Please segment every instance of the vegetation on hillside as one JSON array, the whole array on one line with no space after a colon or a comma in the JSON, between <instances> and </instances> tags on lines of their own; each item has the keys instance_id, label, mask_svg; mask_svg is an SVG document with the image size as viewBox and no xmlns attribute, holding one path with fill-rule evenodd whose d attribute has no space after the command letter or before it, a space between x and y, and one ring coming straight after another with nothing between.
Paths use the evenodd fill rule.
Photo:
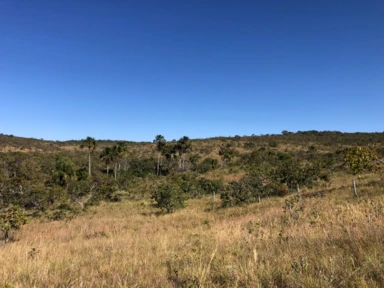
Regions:
<instances>
[{"instance_id":1,"label":"vegetation on hillside","mask_svg":"<svg viewBox=\"0 0 384 288\"><path fill-rule=\"evenodd\" d=\"M0 135L0 229L3 239L10 243L0 246L0 266L7 268L0 275L0 287L49 286L200 287L382 287L384 283L384 252L381 243L384 236L383 183L384 133L351 133L307 131L294 133L283 131L282 135L219 137L208 139L190 139L185 136L178 140L167 141L162 135L157 135L152 143L137 143L121 141L98 140L88 137L81 141L56 142ZM357 181L358 197L354 196L351 185L352 178ZM30 222L20 231L14 232L27 222L26 214Z\"/></svg>"}]
</instances>

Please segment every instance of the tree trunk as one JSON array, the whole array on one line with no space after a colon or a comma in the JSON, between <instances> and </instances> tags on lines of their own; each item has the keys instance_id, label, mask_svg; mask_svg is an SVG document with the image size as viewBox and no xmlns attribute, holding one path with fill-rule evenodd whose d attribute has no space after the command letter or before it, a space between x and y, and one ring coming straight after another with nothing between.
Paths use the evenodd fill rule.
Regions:
<instances>
[{"instance_id":1,"label":"tree trunk","mask_svg":"<svg viewBox=\"0 0 384 288\"><path fill-rule=\"evenodd\" d=\"M116 181L117 177L117 163L115 163L114 168L114 178Z\"/></svg>"},{"instance_id":2,"label":"tree trunk","mask_svg":"<svg viewBox=\"0 0 384 288\"><path fill-rule=\"evenodd\" d=\"M158 155L157 168L157 176L161 175L160 174L159 172L160 170L160 155Z\"/></svg>"},{"instance_id":3,"label":"tree trunk","mask_svg":"<svg viewBox=\"0 0 384 288\"><path fill-rule=\"evenodd\" d=\"M107 165L107 175L109 175L109 165Z\"/></svg>"},{"instance_id":4,"label":"tree trunk","mask_svg":"<svg viewBox=\"0 0 384 288\"><path fill-rule=\"evenodd\" d=\"M90 149L88 153L89 163L89 176L91 176L91 153Z\"/></svg>"},{"instance_id":5,"label":"tree trunk","mask_svg":"<svg viewBox=\"0 0 384 288\"><path fill-rule=\"evenodd\" d=\"M9 230L5 229L3 230L4 234L4 243L7 243L9 240Z\"/></svg>"}]
</instances>

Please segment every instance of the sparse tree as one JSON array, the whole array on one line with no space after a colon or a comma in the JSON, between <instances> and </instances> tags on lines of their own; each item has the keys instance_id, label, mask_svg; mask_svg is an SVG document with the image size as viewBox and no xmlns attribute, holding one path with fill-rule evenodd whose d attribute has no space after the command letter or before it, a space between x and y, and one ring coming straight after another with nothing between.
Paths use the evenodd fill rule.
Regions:
<instances>
[{"instance_id":1,"label":"sparse tree","mask_svg":"<svg viewBox=\"0 0 384 288\"><path fill-rule=\"evenodd\" d=\"M152 194L151 198L155 200L156 202L155 206L159 208L163 211L165 210L168 213L173 213L177 209L184 208L185 204L186 196L181 189L177 185L171 184L163 184L158 187Z\"/></svg>"},{"instance_id":2,"label":"sparse tree","mask_svg":"<svg viewBox=\"0 0 384 288\"><path fill-rule=\"evenodd\" d=\"M185 136L178 140L175 146L175 148L178 152L180 157L179 164L179 168L180 170L184 170L185 168L185 157L184 157L187 152L191 147L191 143L189 137Z\"/></svg>"},{"instance_id":3,"label":"sparse tree","mask_svg":"<svg viewBox=\"0 0 384 288\"><path fill-rule=\"evenodd\" d=\"M56 164L55 169L56 167L55 175L54 175L57 180L59 185L66 187L68 183L69 180L76 175L76 169L75 165L69 157L63 156L59 156L56 160Z\"/></svg>"},{"instance_id":4,"label":"sparse tree","mask_svg":"<svg viewBox=\"0 0 384 288\"><path fill-rule=\"evenodd\" d=\"M92 153L95 149L97 145L96 140L93 138L89 136L87 138L82 140L80 147L83 148L88 148L88 152L89 168L88 175L91 176L91 155Z\"/></svg>"},{"instance_id":5,"label":"sparse tree","mask_svg":"<svg viewBox=\"0 0 384 288\"><path fill-rule=\"evenodd\" d=\"M232 158L234 154L234 150L230 147L232 147L232 145L228 143L228 144L224 146L224 145L220 147L219 154L220 158L221 156L222 164L222 168L224 168L226 161L230 161Z\"/></svg>"},{"instance_id":6,"label":"sparse tree","mask_svg":"<svg viewBox=\"0 0 384 288\"><path fill-rule=\"evenodd\" d=\"M378 156L374 150L370 147L363 147L355 146L355 147L348 149L344 157L344 161L350 172L354 174L359 174L365 170L373 169L374 162L384 164L384 162L378 158Z\"/></svg>"},{"instance_id":7,"label":"sparse tree","mask_svg":"<svg viewBox=\"0 0 384 288\"><path fill-rule=\"evenodd\" d=\"M120 141L112 147L112 156L114 163L114 175L115 181L117 178L117 169L119 162L124 155L127 151L127 147L125 142L121 141Z\"/></svg>"},{"instance_id":8,"label":"sparse tree","mask_svg":"<svg viewBox=\"0 0 384 288\"><path fill-rule=\"evenodd\" d=\"M23 225L27 223L27 221L26 216L24 210L20 208L17 206L10 206L10 207L3 209L0 213L0 229L3 233L3 239L5 243L8 242L9 238L9 232L12 230L19 230Z\"/></svg>"},{"instance_id":9,"label":"sparse tree","mask_svg":"<svg viewBox=\"0 0 384 288\"><path fill-rule=\"evenodd\" d=\"M113 148L111 147L105 147L102 151L100 155L100 159L105 162L107 170L107 175L109 175L109 165L114 162L113 155Z\"/></svg>"},{"instance_id":10,"label":"sparse tree","mask_svg":"<svg viewBox=\"0 0 384 288\"><path fill-rule=\"evenodd\" d=\"M165 140L164 136L163 136L159 134L159 135L156 136L153 142L154 143L156 144L156 148L158 152L157 170L157 176L161 175L160 174L160 161L162 160L161 158L165 151L166 144L166 140Z\"/></svg>"}]
</instances>

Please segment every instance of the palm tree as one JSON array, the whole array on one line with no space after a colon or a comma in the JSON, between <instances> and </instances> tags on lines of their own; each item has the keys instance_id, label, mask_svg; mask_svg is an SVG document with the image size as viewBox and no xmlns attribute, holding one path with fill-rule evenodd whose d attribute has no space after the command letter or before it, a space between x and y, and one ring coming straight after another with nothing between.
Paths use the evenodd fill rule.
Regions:
<instances>
[{"instance_id":1,"label":"palm tree","mask_svg":"<svg viewBox=\"0 0 384 288\"><path fill-rule=\"evenodd\" d=\"M180 138L176 144L175 147L176 149L179 153L180 158L179 167L180 170L184 170L184 161L185 163L184 155L191 147L191 143L189 137L185 136L181 138Z\"/></svg>"},{"instance_id":2,"label":"palm tree","mask_svg":"<svg viewBox=\"0 0 384 288\"><path fill-rule=\"evenodd\" d=\"M117 165L120 160L126 152L127 150L126 142L120 141L112 147L112 156L114 163L114 175L115 181L117 178Z\"/></svg>"},{"instance_id":3,"label":"palm tree","mask_svg":"<svg viewBox=\"0 0 384 288\"><path fill-rule=\"evenodd\" d=\"M113 156L113 148L111 147L105 147L102 151L100 155L100 159L104 161L107 167L107 175L109 175L109 165L114 161Z\"/></svg>"},{"instance_id":4,"label":"palm tree","mask_svg":"<svg viewBox=\"0 0 384 288\"><path fill-rule=\"evenodd\" d=\"M81 148L87 147L88 149L89 166L89 170L88 172L90 177L91 173L91 154L95 149L97 145L95 139L89 136L85 139L81 140L82 141L80 147Z\"/></svg>"},{"instance_id":5,"label":"palm tree","mask_svg":"<svg viewBox=\"0 0 384 288\"><path fill-rule=\"evenodd\" d=\"M164 152L165 151L166 141L164 137L164 136L160 135L157 135L153 141L153 143L156 143L156 148L159 153L158 152L157 170L157 176L161 175L160 174L160 160L161 156Z\"/></svg>"}]
</instances>

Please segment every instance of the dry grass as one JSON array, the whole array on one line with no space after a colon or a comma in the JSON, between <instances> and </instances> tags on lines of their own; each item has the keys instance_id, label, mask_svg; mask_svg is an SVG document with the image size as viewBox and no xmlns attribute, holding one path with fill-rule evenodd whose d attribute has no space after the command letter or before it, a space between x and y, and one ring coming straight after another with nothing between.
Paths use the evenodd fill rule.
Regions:
<instances>
[{"instance_id":1,"label":"dry grass","mask_svg":"<svg viewBox=\"0 0 384 288\"><path fill-rule=\"evenodd\" d=\"M14 235L16 241L0 247L0 287L84 287L384 287L384 192L382 183L372 174L358 181L360 198L354 198L349 184L350 178L340 175L332 184L304 191L302 198L296 207L304 207L303 211L285 214L282 208L285 202L285 198L272 198L263 200L261 204L254 204L238 208L221 209L208 198L189 201L187 208L170 215L159 215L148 201L124 202L91 208L87 214L68 221L45 222L34 220Z\"/></svg>"}]
</instances>

